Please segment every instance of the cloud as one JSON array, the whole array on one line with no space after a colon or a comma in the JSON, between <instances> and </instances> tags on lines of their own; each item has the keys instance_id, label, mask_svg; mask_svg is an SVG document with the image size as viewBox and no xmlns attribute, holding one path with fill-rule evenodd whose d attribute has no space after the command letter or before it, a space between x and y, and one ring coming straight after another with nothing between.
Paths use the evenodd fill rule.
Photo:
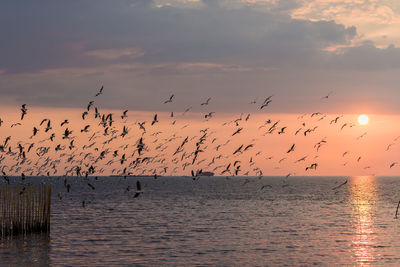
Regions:
<instances>
[{"instance_id":1,"label":"cloud","mask_svg":"<svg viewBox=\"0 0 400 267\"><path fill-rule=\"evenodd\" d=\"M331 8L328 15L312 17L313 7L300 13L302 1L219 1L213 0L192 2L182 1L171 1L171 5L160 5L160 1L135 0L110 1L106 0L86 1L58 1L42 0L38 2L21 5L14 1L0 1L0 23L9 26L0 28L0 34L7 37L0 44L1 71L0 97L37 105L78 106L84 105L102 83L111 93L103 104L109 108L127 107L137 109L165 109L154 96L166 96L175 92L181 108L196 104L196 100L209 95L221 100L215 110L229 109L234 111L240 105L247 109L247 103L257 96L262 98L272 93L279 95L270 111L279 112L309 110L315 107L312 101L334 88L338 95L343 95L342 110L352 106L352 92L363 92L367 99L378 99L376 90L385 90L389 93L385 99L393 99L394 86L384 81L398 76L400 50L395 46L378 46L373 42L363 40L356 27L337 22L332 14L346 14L342 9L350 9L351 3L341 4L337 1L323 6ZM294 17L294 10L303 16ZM363 71L368 71L368 77L363 77Z\"/></svg>"},{"instance_id":2,"label":"cloud","mask_svg":"<svg viewBox=\"0 0 400 267\"><path fill-rule=\"evenodd\" d=\"M400 15L397 1L387 0L353 1L354 0L327 0L321 1L309 0L305 0L303 4L295 9L291 10L291 17L294 18L316 21L321 20L334 20L339 23L349 26L356 26L360 35L358 39L353 40L354 45L359 45L366 40L370 40L380 47L384 47L391 44L400 45L400 33L398 30L400 26Z\"/></svg>"},{"instance_id":3,"label":"cloud","mask_svg":"<svg viewBox=\"0 0 400 267\"><path fill-rule=\"evenodd\" d=\"M390 69L400 69L400 48L397 48L393 45L388 46L385 48L378 48L370 41L366 41L359 46L351 47L346 47L337 49L335 54L330 57L328 64L336 68L352 69L358 71L382 71Z\"/></svg>"},{"instance_id":4,"label":"cloud","mask_svg":"<svg viewBox=\"0 0 400 267\"><path fill-rule=\"evenodd\" d=\"M85 53L86 55L102 59L109 60L113 60L118 59L123 57L132 58L137 58L142 56L146 53L140 48L136 47L131 47L133 48L113 49L101 49L86 51Z\"/></svg>"},{"instance_id":5,"label":"cloud","mask_svg":"<svg viewBox=\"0 0 400 267\"><path fill-rule=\"evenodd\" d=\"M41 0L42 5L30 4L22 7L12 1L0 4L0 12L7 27L0 28L0 33L8 38L0 44L0 67L12 73L52 68L95 66L105 59L115 62L197 62L218 61L224 64L255 64L271 67L303 61L326 46L346 43L354 37L354 29L345 27L332 21L322 22L312 22L304 20L293 20L283 13L276 13L272 8L279 8L281 1L268 4L272 10L259 10L246 6L228 9L218 1L203 1L204 6L200 8L155 7L151 1L74 1L74 3L46 1ZM21 19L16 20L8 14L14 14Z\"/></svg>"}]
</instances>

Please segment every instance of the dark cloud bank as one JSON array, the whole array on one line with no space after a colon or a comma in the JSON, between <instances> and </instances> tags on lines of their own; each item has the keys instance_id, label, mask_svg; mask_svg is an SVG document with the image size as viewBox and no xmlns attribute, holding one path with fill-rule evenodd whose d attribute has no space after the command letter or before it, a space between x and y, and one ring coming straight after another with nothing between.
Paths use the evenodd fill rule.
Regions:
<instances>
[{"instance_id":1,"label":"dark cloud bank","mask_svg":"<svg viewBox=\"0 0 400 267\"><path fill-rule=\"evenodd\" d=\"M359 46L339 49L334 52L326 51L327 47L346 46L357 36L356 27L346 27L333 21L318 21L296 20L290 18L289 11L299 4L294 1L282 1L278 4L262 10L250 5L232 8L228 8L217 1L204 1L199 8L171 7L157 7L149 0L130 1L55 1L1 1L0 6L0 33L2 37L0 44L0 68L2 72L0 83L0 94L5 97L37 105L58 106L81 106L93 95L102 83L110 93L104 95L103 106L111 108L125 107L144 110L165 109L160 103L172 93L177 96L174 108L178 109L194 105L211 95L218 104L214 108L233 112L238 104L244 107L255 97L262 98L271 94L276 94L276 105L271 105L271 112L303 112L320 108L336 112L334 104L324 103L322 107L318 100L332 89L335 93L332 98L347 111L361 102L377 109L396 110L394 99L399 97L396 85L399 81L400 49L394 46L383 49L378 48L368 41Z\"/></svg>"}]
</instances>

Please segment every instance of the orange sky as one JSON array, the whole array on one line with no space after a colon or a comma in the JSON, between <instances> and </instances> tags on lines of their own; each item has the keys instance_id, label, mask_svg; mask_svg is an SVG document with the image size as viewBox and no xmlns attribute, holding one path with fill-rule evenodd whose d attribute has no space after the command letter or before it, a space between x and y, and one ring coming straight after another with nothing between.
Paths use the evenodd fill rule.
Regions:
<instances>
[{"instance_id":1,"label":"orange sky","mask_svg":"<svg viewBox=\"0 0 400 267\"><path fill-rule=\"evenodd\" d=\"M11 145L13 153L18 151L17 145L20 141L26 151L31 143L35 143L34 147L26 156L33 162L11 167L21 159L14 161L16 157L2 153L5 158L1 164L8 174L32 173L37 174L39 166L44 163L47 156L53 160L60 160L51 171L47 165L40 170L45 173L50 170L50 174L62 175L77 166L79 162L66 163L66 159L73 153L76 161L84 158L81 165L84 172L88 167L83 164L93 164L98 172L94 175L108 175L114 169L114 174L120 173L125 167L133 174L190 175L191 170L214 171L217 176L231 163L231 175L234 171L233 165L238 159L240 167L239 175L258 175L260 170L265 175L398 175L400 164L390 168L391 163L396 162L399 153L400 139L394 141L400 134L400 116L376 114L369 114L370 121L368 125L362 126L357 123L357 114L347 114L340 118L336 124L329 122L341 114L327 114L311 116L311 114L250 114L248 121L244 121L247 115L217 113L210 119L206 121L203 113L175 113L172 119L169 113L158 113L158 122L151 127L151 122L155 113L151 112L129 111L127 121L120 119L121 110L100 110L101 113L113 113L114 124L109 131L116 130L116 139L105 145L101 143L112 137L103 135L104 128L98 125L99 119L94 120L94 110L90 111L87 119L83 121L81 117L83 110L73 109L47 109L28 106L28 113L21 125L10 128L12 123L19 122L20 113L17 107L10 108L2 107L0 117L4 122L0 129L1 144L7 136L12 136ZM151 157L152 163L140 163L137 168L130 168L129 164L137 158L136 145L141 136L146 146L145 151L141 157ZM196 150L196 143L202 134L200 130L208 128L207 134L197 159L192 166L193 155L181 161L183 152L188 155ZM61 138L63 130L67 127L74 132L76 150L68 150L69 141ZM50 148L48 154L41 158L36 166L37 156L34 151L41 146ZM45 125L38 127L42 118L50 118L53 129L46 133L44 131ZM97 131L98 137L94 138L95 143L91 148L82 150L82 146L92 144L87 139ZM190 141L183 148L182 152L172 156L187 135ZM234 151L243 143L243 147L253 144L247 151L233 155ZM110 153L106 154L105 159L95 162L101 152L108 149ZM124 125L128 127L129 133L123 138L119 136ZM146 132L143 136L137 122L145 122ZM34 125L40 130L37 135L30 139ZM81 133L80 129L90 123L89 133ZM59 144L66 146L65 150L55 152L54 148ZM269 129L276 121L280 121L272 133L267 133ZM71 123L61 128L60 122L68 118ZM127 160L122 166L118 160L126 153ZM314 163L319 164L316 170L304 170ZM322 140L326 141L318 151L314 146ZM47 140L53 131L56 137L53 143ZM304 130L317 127L314 131L304 136ZM294 143L295 147L294 152L286 153ZM282 127L287 127L284 134L278 134ZM117 158L112 156L114 150L119 150ZM239 128L243 128L239 134L231 135ZM260 128L268 119L272 122ZM307 157L304 161L295 162L303 157ZM188 166L184 170L183 165L186 161ZM109 165L105 165L110 160L115 160ZM240 118L237 125L233 121ZM222 145L217 152L217 145ZM296 136L294 133L302 128ZM175 125L170 124L176 119ZM348 124L341 130L344 123ZM128 145L124 151L123 145ZM208 165L214 159L214 164ZM388 151L388 144L392 144Z\"/></svg>"}]
</instances>

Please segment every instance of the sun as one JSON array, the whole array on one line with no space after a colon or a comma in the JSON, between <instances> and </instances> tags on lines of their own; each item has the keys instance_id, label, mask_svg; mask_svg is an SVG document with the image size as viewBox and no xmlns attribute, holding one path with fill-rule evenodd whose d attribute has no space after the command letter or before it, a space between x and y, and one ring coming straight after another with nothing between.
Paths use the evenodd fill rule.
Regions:
<instances>
[{"instance_id":1,"label":"sun","mask_svg":"<svg viewBox=\"0 0 400 267\"><path fill-rule=\"evenodd\" d=\"M367 115L363 114L358 117L358 122L360 125L364 125L368 124L369 120L369 117Z\"/></svg>"}]
</instances>

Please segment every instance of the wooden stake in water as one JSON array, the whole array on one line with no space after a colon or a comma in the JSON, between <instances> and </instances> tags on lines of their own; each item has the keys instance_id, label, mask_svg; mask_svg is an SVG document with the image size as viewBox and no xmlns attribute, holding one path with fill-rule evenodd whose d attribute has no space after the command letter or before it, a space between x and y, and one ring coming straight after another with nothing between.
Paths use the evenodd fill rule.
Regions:
<instances>
[{"instance_id":1,"label":"wooden stake in water","mask_svg":"<svg viewBox=\"0 0 400 267\"><path fill-rule=\"evenodd\" d=\"M24 235L35 232L49 232L50 228L51 185L26 185L24 186L14 186L0 187L0 237L23 234Z\"/></svg>"},{"instance_id":2,"label":"wooden stake in water","mask_svg":"<svg viewBox=\"0 0 400 267\"><path fill-rule=\"evenodd\" d=\"M400 204L400 201L399 201L396 209L395 218L396 220L398 217L398 212Z\"/></svg>"}]
</instances>

